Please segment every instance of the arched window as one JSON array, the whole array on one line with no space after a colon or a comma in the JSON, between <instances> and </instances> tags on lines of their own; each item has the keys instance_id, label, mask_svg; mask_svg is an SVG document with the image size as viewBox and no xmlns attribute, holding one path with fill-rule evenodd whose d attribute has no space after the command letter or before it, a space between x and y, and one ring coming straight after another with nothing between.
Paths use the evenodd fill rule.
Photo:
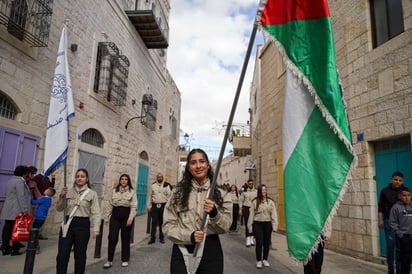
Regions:
<instances>
[{"instance_id":1,"label":"arched window","mask_svg":"<svg viewBox=\"0 0 412 274\"><path fill-rule=\"evenodd\" d=\"M17 110L13 105L9 99L4 95L0 93L0 117L3 117L7 119L14 120L16 119L17 114Z\"/></svg>"},{"instance_id":2,"label":"arched window","mask_svg":"<svg viewBox=\"0 0 412 274\"><path fill-rule=\"evenodd\" d=\"M145 161L149 161L149 157L146 151L142 151L139 155L139 157L140 159Z\"/></svg>"},{"instance_id":3,"label":"arched window","mask_svg":"<svg viewBox=\"0 0 412 274\"><path fill-rule=\"evenodd\" d=\"M100 132L95 129L91 128L83 132L83 133L81 136L81 141L88 144L98 147L103 148L104 141L103 137L100 133Z\"/></svg>"}]
</instances>

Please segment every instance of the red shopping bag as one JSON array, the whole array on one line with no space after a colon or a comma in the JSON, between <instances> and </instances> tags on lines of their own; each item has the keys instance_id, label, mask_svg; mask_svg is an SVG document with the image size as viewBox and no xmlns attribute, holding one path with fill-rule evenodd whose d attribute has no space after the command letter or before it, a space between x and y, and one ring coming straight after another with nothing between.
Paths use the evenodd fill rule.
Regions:
<instances>
[{"instance_id":1,"label":"red shopping bag","mask_svg":"<svg viewBox=\"0 0 412 274\"><path fill-rule=\"evenodd\" d=\"M15 242L24 241L28 241L29 239L30 230L30 226L33 220L33 215L29 214L20 214L16 216L14 226L12 232L12 241Z\"/></svg>"}]
</instances>

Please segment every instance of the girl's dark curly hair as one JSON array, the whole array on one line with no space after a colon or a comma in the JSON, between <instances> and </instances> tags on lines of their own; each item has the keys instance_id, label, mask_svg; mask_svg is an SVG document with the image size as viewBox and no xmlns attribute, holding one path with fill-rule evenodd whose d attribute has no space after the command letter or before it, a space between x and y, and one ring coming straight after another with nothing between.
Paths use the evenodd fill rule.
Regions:
<instances>
[{"instance_id":1,"label":"girl's dark curly hair","mask_svg":"<svg viewBox=\"0 0 412 274\"><path fill-rule=\"evenodd\" d=\"M174 195L173 202L174 205L179 206L183 209L188 209L188 204L190 193L192 190L192 182L193 176L189 170L189 164L193 154L196 153L201 153L209 164L209 168L206 175L209 179L212 184L214 173L211 167L207 154L202 149L196 148L198 149L193 149L188 153L185 169L182 180L177 184L176 191ZM213 199L217 205L222 206L223 204L223 198L221 193L219 189L215 187L214 192Z\"/></svg>"},{"instance_id":2,"label":"girl's dark curly hair","mask_svg":"<svg viewBox=\"0 0 412 274\"><path fill-rule=\"evenodd\" d=\"M131 179L129 175L127 174L123 174L119 177L119 181L116 187L115 186L115 191L118 192L120 191L121 184L120 184L122 177L126 177L128 182L127 184L129 188L129 191L133 190L132 184L131 183Z\"/></svg>"}]
</instances>

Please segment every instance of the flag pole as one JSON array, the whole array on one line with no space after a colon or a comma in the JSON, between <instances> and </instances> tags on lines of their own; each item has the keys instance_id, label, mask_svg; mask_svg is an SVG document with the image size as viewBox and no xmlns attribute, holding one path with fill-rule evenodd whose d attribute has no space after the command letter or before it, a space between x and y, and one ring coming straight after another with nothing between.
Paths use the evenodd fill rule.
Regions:
<instances>
[{"instance_id":1,"label":"flag pole","mask_svg":"<svg viewBox=\"0 0 412 274\"><path fill-rule=\"evenodd\" d=\"M253 27L248 46L246 53L239 80L234 100L227 124L223 141L217 162L215 170L208 197L208 199L212 199L217 183L217 179L221 164L224 154L226 147L227 142L230 132L240 95L242 86L251 54L259 24L261 15L264 7L266 3L266 0L260 0L259 3ZM207 213L204 212L201 224L200 230L204 230L206 225L207 217ZM199 244L196 244L193 254L196 258L199 247Z\"/></svg>"}]
</instances>

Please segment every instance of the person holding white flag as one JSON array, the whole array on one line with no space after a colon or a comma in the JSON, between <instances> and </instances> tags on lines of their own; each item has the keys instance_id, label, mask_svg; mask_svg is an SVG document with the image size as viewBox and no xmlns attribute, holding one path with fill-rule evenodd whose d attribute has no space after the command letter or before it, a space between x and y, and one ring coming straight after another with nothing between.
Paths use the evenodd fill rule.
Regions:
<instances>
[{"instance_id":1,"label":"person holding white flag","mask_svg":"<svg viewBox=\"0 0 412 274\"><path fill-rule=\"evenodd\" d=\"M68 120L75 115L74 108L73 99L70 76L67 57L67 35L66 28L63 26L56 63L50 102L49 112L47 124L45 144L44 169L44 176L48 176L53 170L57 169L60 165L65 163L67 158L68 146L69 125Z\"/></svg>"}]
</instances>

